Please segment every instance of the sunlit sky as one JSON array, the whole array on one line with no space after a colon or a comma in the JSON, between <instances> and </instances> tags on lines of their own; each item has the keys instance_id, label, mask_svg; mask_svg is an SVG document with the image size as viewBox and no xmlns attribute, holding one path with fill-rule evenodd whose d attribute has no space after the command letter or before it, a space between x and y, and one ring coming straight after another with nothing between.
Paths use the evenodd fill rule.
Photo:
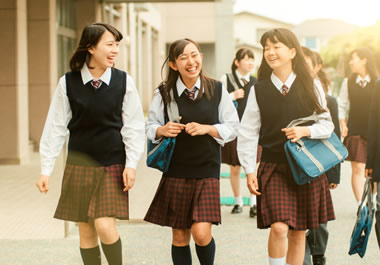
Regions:
<instances>
[{"instance_id":1,"label":"sunlit sky","mask_svg":"<svg viewBox=\"0 0 380 265\"><path fill-rule=\"evenodd\" d=\"M261 15L269 17L286 22L296 24L306 20L321 18L330 18L342 20L349 23L361 26L367 26L375 24L376 20L380 20L380 0L235 0L234 12L245 11L249 11Z\"/></svg>"}]
</instances>

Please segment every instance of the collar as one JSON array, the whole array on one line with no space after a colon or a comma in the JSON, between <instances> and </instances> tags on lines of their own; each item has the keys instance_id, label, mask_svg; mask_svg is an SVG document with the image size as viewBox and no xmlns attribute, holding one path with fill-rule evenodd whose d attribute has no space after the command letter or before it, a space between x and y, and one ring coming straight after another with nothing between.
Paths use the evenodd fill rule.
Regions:
<instances>
[{"instance_id":1,"label":"collar","mask_svg":"<svg viewBox=\"0 0 380 265\"><path fill-rule=\"evenodd\" d=\"M93 80L95 80L91 74L86 63L85 62L81 70L81 74L82 80L84 85ZM111 68L107 68L100 78L98 79L105 83L106 83L108 87L111 79Z\"/></svg>"},{"instance_id":2,"label":"collar","mask_svg":"<svg viewBox=\"0 0 380 265\"><path fill-rule=\"evenodd\" d=\"M272 82L278 90L282 90L281 89L284 84L290 89L293 83L296 78L296 74L293 72L292 71L288 78L284 83L272 72L271 76L271 80Z\"/></svg>"},{"instance_id":3,"label":"collar","mask_svg":"<svg viewBox=\"0 0 380 265\"><path fill-rule=\"evenodd\" d=\"M176 85L179 98L185 90L186 89L188 89L183 82L180 76L179 76L177 80ZM192 88L189 90L199 89L201 85L200 77L199 76L196 82Z\"/></svg>"},{"instance_id":4,"label":"collar","mask_svg":"<svg viewBox=\"0 0 380 265\"><path fill-rule=\"evenodd\" d=\"M367 74L364 78L360 78L362 77L359 75L357 75L356 82L358 84L360 84L360 80L361 82L362 80L368 83L372 82L371 81L370 75Z\"/></svg>"},{"instance_id":5,"label":"collar","mask_svg":"<svg viewBox=\"0 0 380 265\"><path fill-rule=\"evenodd\" d=\"M248 73L244 75L242 75L236 68L235 73L239 80L239 82L243 82L241 80L243 77L248 83L250 80L250 73Z\"/></svg>"}]
</instances>

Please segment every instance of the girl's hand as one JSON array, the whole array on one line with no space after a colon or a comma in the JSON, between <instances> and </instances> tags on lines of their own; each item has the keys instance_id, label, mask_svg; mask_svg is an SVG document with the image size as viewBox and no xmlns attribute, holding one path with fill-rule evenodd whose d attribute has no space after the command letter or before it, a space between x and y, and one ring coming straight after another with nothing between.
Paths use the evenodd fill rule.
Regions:
<instances>
[{"instance_id":1,"label":"girl's hand","mask_svg":"<svg viewBox=\"0 0 380 265\"><path fill-rule=\"evenodd\" d=\"M290 142L295 142L302 138L302 137L306 137L310 136L310 130L308 127L304 126L295 126L297 127L285 128L281 129L281 131L285 132L286 138L292 141Z\"/></svg>"},{"instance_id":2,"label":"girl's hand","mask_svg":"<svg viewBox=\"0 0 380 265\"><path fill-rule=\"evenodd\" d=\"M341 135L342 137L346 137L348 134L348 128L345 120L343 119L341 120L340 121Z\"/></svg>"},{"instance_id":3,"label":"girl's hand","mask_svg":"<svg viewBox=\"0 0 380 265\"><path fill-rule=\"evenodd\" d=\"M123 191L125 192L131 189L134 185L135 180L135 176L136 172L135 169L131 168L125 168L123 172L123 179L124 187Z\"/></svg>"},{"instance_id":4,"label":"girl's hand","mask_svg":"<svg viewBox=\"0 0 380 265\"><path fill-rule=\"evenodd\" d=\"M36 184L37 187L41 193L45 193L45 195L48 191L48 180L49 176L44 175L40 175L39 179Z\"/></svg>"},{"instance_id":5,"label":"girl's hand","mask_svg":"<svg viewBox=\"0 0 380 265\"><path fill-rule=\"evenodd\" d=\"M234 96L235 100L237 100L243 98L244 98L245 92L244 90L240 88L240 89L234 91Z\"/></svg>"},{"instance_id":6,"label":"girl's hand","mask_svg":"<svg viewBox=\"0 0 380 265\"><path fill-rule=\"evenodd\" d=\"M247 174L247 186L251 194L260 195L262 194L258 191L258 182L256 174L252 173L248 173L250 174Z\"/></svg>"},{"instance_id":7,"label":"girl's hand","mask_svg":"<svg viewBox=\"0 0 380 265\"><path fill-rule=\"evenodd\" d=\"M330 183L329 186L330 189L332 190L337 188L338 186L338 184L334 183Z\"/></svg>"},{"instance_id":8,"label":"girl's hand","mask_svg":"<svg viewBox=\"0 0 380 265\"><path fill-rule=\"evenodd\" d=\"M367 168L366 170L365 168L365 177L370 178L372 178L372 175L373 169L371 169Z\"/></svg>"},{"instance_id":9,"label":"girl's hand","mask_svg":"<svg viewBox=\"0 0 380 265\"><path fill-rule=\"evenodd\" d=\"M169 121L166 125L159 127L156 131L156 135L157 139L163 137L176 137L185 127L185 125L180 123L177 123Z\"/></svg>"},{"instance_id":10,"label":"girl's hand","mask_svg":"<svg viewBox=\"0 0 380 265\"><path fill-rule=\"evenodd\" d=\"M191 122L186 124L185 129L186 133L190 134L192 136L200 135L204 135L209 134L211 127L210 129L210 125L203 125L195 122Z\"/></svg>"}]
</instances>

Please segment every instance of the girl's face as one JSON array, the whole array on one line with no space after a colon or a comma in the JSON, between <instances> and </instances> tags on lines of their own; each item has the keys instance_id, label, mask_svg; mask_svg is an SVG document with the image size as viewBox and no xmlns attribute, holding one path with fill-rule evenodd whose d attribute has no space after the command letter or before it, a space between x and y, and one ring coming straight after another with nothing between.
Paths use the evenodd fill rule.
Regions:
<instances>
[{"instance_id":1,"label":"girl's face","mask_svg":"<svg viewBox=\"0 0 380 265\"><path fill-rule=\"evenodd\" d=\"M190 42L190 43L185 46L183 53L178 56L175 60L175 63L169 61L169 66L174 70L179 72L183 81L185 82L192 82L196 81L202 69L202 56L197 48L194 44Z\"/></svg>"},{"instance_id":2,"label":"girl's face","mask_svg":"<svg viewBox=\"0 0 380 265\"><path fill-rule=\"evenodd\" d=\"M247 73L251 72L254 66L254 59L249 57L248 55L244 55L246 56L239 61L236 58L235 61L235 65L236 65L239 72L243 75L247 74Z\"/></svg>"},{"instance_id":3,"label":"girl's face","mask_svg":"<svg viewBox=\"0 0 380 265\"><path fill-rule=\"evenodd\" d=\"M269 67L275 70L286 67L292 66L292 59L294 59L296 52L295 48L288 48L287 46L280 42L272 43L268 37L266 44L264 48L264 57Z\"/></svg>"},{"instance_id":4,"label":"girl's face","mask_svg":"<svg viewBox=\"0 0 380 265\"><path fill-rule=\"evenodd\" d=\"M366 67L367 59L365 58L361 59L357 54L358 53L353 53L349 62L349 64L353 73L357 73L358 74L364 71L365 71Z\"/></svg>"},{"instance_id":5,"label":"girl's face","mask_svg":"<svg viewBox=\"0 0 380 265\"><path fill-rule=\"evenodd\" d=\"M109 68L114 66L115 60L117 55L119 51L119 42L117 42L113 34L106 30L101 37L97 45L92 47L88 49L89 53L92 55L89 64L92 67L103 69Z\"/></svg>"}]
</instances>

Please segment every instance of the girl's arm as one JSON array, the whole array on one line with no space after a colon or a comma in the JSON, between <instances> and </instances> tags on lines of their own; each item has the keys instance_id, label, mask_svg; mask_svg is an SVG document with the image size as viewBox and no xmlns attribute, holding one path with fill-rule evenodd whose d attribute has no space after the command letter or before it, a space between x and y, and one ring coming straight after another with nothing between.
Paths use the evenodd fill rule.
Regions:
<instances>
[{"instance_id":1,"label":"girl's arm","mask_svg":"<svg viewBox=\"0 0 380 265\"><path fill-rule=\"evenodd\" d=\"M348 131L346 120L346 115L350 105L348 94L348 80L349 79L345 78L342 83L338 99L339 118L340 124L341 134L343 137L347 137Z\"/></svg>"}]
</instances>

